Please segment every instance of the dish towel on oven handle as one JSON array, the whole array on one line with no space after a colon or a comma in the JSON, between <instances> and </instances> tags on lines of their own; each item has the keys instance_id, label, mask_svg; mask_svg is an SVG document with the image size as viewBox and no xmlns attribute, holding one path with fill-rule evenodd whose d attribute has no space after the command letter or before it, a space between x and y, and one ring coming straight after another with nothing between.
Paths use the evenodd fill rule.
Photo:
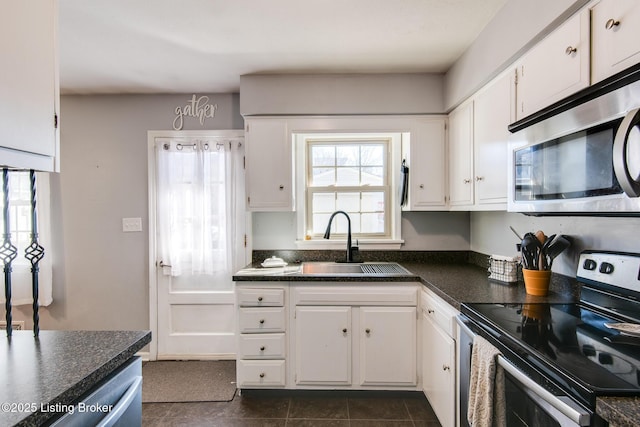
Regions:
<instances>
[{"instance_id":1,"label":"dish towel on oven handle","mask_svg":"<svg viewBox=\"0 0 640 427\"><path fill-rule=\"evenodd\" d=\"M473 342L469 390L469 397L467 418L471 427L501 427L506 426L505 390L504 370L496 361L501 352L485 339L476 335Z\"/></svg>"}]
</instances>

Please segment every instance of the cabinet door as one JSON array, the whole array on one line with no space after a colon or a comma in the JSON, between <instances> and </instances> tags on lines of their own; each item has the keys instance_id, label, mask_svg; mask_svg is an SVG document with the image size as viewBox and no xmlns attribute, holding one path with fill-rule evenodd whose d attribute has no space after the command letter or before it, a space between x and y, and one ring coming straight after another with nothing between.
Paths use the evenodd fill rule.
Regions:
<instances>
[{"instance_id":1,"label":"cabinet door","mask_svg":"<svg viewBox=\"0 0 640 427\"><path fill-rule=\"evenodd\" d=\"M502 204L495 208L506 208L507 192L507 177L508 145L509 135L508 126L511 122L513 117L512 111L514 105L512 101L513 95L512 74L505 74L480 93L474 100L474 162L475 200L477 205Z\"/></svg>"},{"instance_id":2,"label":"cabinet door","mask_svg":"<svg viewBox=\"0 0 640 427\"><path fill-rule=\"evenodd\" d=\"M292 143L288 135L286 119L246 119L245 128L246 154L246 177L247 205L250 210L259 211L288 211L293 210Z\"/></svg>"},{"instance_id":3,"label":"cabinet door","mask_svg":"<svg viewBox=\"0 0 640 427\"><path fill-rule=\"evenodd\" d=\"M639 62L640 62L640 45L638 41L640 37L640 3L636 0L602 0L592 8L592 53L593 57L592 74L592 82L594 83L602 80Z\"/></svg>"},{"instance_id":4,"label":"cabinet door","mask_svg":"<svg viewBox=\"0 0 640 427\"><path fill-rule=\"evenodd\" d=\"M40 169L50 171L54 170L54 160L57 153L57 141L56 114L58 110L58 84L56 62L56 41L57 1L22 2L3 2L0 17L0 52L2 52L2 70L0 74L0 152L2 156L2 163L15 167Z\"/></svg>"},{"instance_id":5,"label":"cabinet door","mask_svg":"<svg viewBox=\"0 0 640 427\"><path fill-rule=\"evenodd\" d=\"M352 336L351 323L351 306L337 307L296 306L295 314L295 383L301 385L351 385Z\"/></svg>"},{"instance_id":6,"label":"cabinet door","mask_svg":"<svg viewBox=\"0 0 640 427\"><path fill-rule=\"evenodd\" d=\"M589 76L590 54L589 37L590 33L589 10L583 10L572 17L528 52L519 63L518 70L517 93L517 120L521 119L588 86L590 81Z\"/></svg>"},{"instance_id":7,"label":"cabinet door","mask_svg":"<svg viewBox=\"0 0 640 427\"><path fill-rule=\"evenodd\" d=\"M469 102L459 107L450 113L449 118L449 188L450 198L449 202L452 209L460 207L473 205L473 103Z\"/></svg>"},{"instance_id":8,"label":"cabinet door","mask_svg":"<svg viewBox=\"0 0 640 427\"><path fill-rule=\"evenodd\" d=\"M360 307L359 333L360 337L360 385L416 385L417 381L416 350L416 333L417 324L415 307Z\"/></svg>"},{"instance_id":9,"label":"cabinet door","mask_svg":"<svg viewBox=\"0 0 640 427\"><path fill-rule=\"evenodd\" d=\"M440 209L446 205L446 186L446 117L419 119L412 129L409 152L405 158L409 167L409 209L414 211Z\"/></svg>"},{"instance_id":10,"label":"cabinet door","mask_svg":"<svg viewBox=\"0 0 640 427\"><path fill-rule=\"evenodd\" d=\"M456 389L455 384L456 378L455 369L455 341L432 322L427 315L423 313L422 320L422 329L423 333L422 350L423 391L439 420L442 426L454 426L456 417Z\"/></svg>"}]
</instances>

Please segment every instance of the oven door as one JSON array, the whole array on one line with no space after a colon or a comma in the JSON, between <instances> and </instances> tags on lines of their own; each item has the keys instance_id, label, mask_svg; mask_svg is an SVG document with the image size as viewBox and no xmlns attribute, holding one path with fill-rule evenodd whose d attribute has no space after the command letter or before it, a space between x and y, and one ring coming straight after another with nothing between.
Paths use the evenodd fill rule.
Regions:
<instances>
[{"instance_id":1,"label":"oven door","mask_svg":"<svg viewBox=\"0 0 640 427\"><path fill-rule=\"evenodd\" d=\"M558 388L547 383L545 388L540 385L515 366L512 362L503 356L499 356L498 362L505 372L506 423L509 427L516 426L590 426L592 417L590 413ZM467 415L469 395L469 382L471 366L471 355L474 336L479 332L478 327L462 314L457 319L459 326L459 354L458 367L460 386L459 418L461 427L469 427ZM483 334L485 338L492 340L487 336Z\"/></svg>"}]
</instances>

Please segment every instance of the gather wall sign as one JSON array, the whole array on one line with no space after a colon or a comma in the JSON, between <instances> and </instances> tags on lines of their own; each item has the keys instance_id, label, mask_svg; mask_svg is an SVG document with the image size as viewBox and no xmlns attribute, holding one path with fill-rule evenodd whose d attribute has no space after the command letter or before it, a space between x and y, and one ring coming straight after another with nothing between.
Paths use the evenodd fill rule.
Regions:
<instances>
[{"instance_id":1,"label":"gather wall sign","mask_svg":"<svg viewBox=\"0 0 640 427\"><path fill-rule=\"evenodd\" d=\"M184 117L190 117L197 118L202 126L204 123L207 118L214 118L218 108L217 104L209 103L209 97L204 95L199 97L195 94L193 94L190 100L183 106L179 106L174 109L176 116L173 122L173 126L174 130L182 130L184 123Z\"/></svg>"}]
</instances>

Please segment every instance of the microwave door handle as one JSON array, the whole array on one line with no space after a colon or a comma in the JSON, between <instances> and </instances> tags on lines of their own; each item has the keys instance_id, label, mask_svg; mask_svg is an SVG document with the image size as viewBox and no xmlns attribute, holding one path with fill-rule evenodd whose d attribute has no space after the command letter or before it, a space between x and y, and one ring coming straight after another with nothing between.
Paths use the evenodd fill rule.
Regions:
<instances>
[{"instance_id":1,"label":"microwave door handle","mask_svg":"<svg viewBox=\"0 0 640 427\"><path fill-rule=\"evenodd\" d=\"M557 410L572 421L575 425L586 426L590 424L590 414L580 406L564 396L556 396L535 382L519 370L502 356L498 354L497 359L498 363L508 374L525 388L530 396L534 395Z\"/></svg>"},{"instance_id":2,"label":"microwave door handle","mask_svg":"<svg viewBox=\"0 0 640 427\"><path fill-rule=\"evenodd\" d=\"M615 175L623 190L629 197L636 197L640 196L640 183L637 177L632 177L629 172L628 153L627 149L630 138L634 137L639 140L634 142L640 145L640 127L637 126L640 124L640 108L637 108L627 113L617 130L614 141L613 150L613 163Z\"/></svg>"}]
</instances>

